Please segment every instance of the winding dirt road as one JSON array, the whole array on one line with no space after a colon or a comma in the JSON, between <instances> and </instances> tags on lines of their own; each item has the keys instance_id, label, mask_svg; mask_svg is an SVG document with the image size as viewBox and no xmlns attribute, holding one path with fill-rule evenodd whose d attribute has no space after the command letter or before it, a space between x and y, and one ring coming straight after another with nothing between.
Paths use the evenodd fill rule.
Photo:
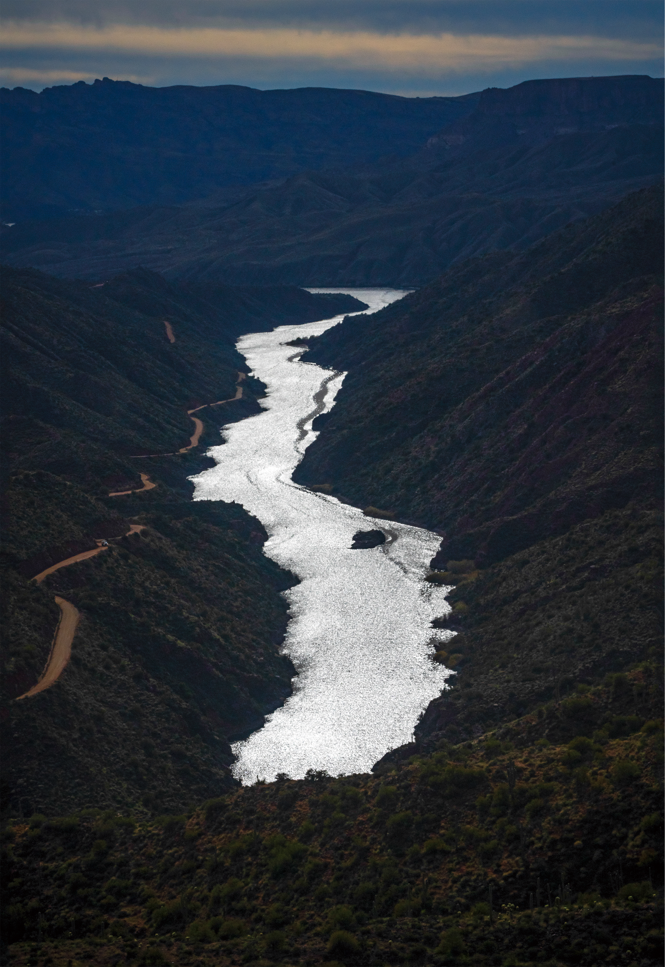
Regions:
<instances>
[{"instance_id":1,"label":"winding dirt road","mask_svg":"<svg viewBox=\"0 0 665 967\"><path fill-rule=\"evenodd\" d=\"M192 415L206 408L218 406L226 403L235 401L243 397L243 389L240 383L245 379L247 374L238 371L237 389L234 397L212 403L202 405L187 411L195 426L195 430L190 439L190 444L176 451L172 452L134 455L131 459L139 459L153 457L176 455L187 452L197 446L200 440L204 427L202 421L198 418ZM110 496L116 496L121 494L110 494ZM129 493L130 491L120 493Z\"/></svg>"},{"instance_id":2,"label":"winding dirt road","mask_svg":"<svg viewBox=\"0 0 665 967\"><path fill-rule=\"evenodd\" d=\"M138 493L155 488L157 484L151 481L149 475L142 473L140 475L143 486L140 488L118 492L112 492L107 495L111 497Z\"/></svg>"},{"instance_id":3,"label":"winding dirt road","mask_svg":"<svg viewBox=\"0 0 665 967\"><path fill-rule=\"evenodd\" d=\"M29 691L17 697L16 701L31 697L47 689L57 681L70 660L72 644L80 619L80 612L72 603L56 595L54 599L61 612L46 665L38 681ZM36 575L32 580L39 584L48 576L61 568L90 558L108 549L108 543L97 540L98 547L72 556L61 561ZM147 526L142 524L131 524L126 536L140 532Z\"/></svg>"},{"instance_id":4,"label":"winding dirt road","mask_svg":"<svg viewBox=\"0 0 665 967\"><path fill-rule=\"evenodd\" d=\"M57 681L70 659L72 642L80 620L80 613L74 605L59 596L55 596L55 602L59 606L61 613L52 644L50 654L44 670L38 682L29 691L18 697L17 701L33 696L47 689Z\"/></svg>"}]
</instances>

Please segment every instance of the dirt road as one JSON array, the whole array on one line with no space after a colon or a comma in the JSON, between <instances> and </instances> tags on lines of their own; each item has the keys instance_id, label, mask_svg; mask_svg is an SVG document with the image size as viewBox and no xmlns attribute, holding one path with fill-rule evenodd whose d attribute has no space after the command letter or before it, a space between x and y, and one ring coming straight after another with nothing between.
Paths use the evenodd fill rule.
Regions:
<instances>
[{"instance_id":1,"label":"dirt road","mask_svg":"<svg viewBox=\"0 0 665 967\"><path fill-rule=\"evenodd\" d=\"M61 611L60 619L54 637L50 654L43 673L36 685L27 692L17 698L19 700L34 696L48 688L56 682L64 670L70 660L72 643L80 620L80 613L74 605L59 596L55 596L55 601Z\"/></svg>"},{"instance_id":2,"label":"dirt road","mask_svg":"<svg viewBox=\"0 0 665 967\"><path fill-rule=\"evenodd\" d=\"M133 456L134 459L174 455L185 453L198 445L204 428L202 421L198 418L192 415L206 408L217 406L243 398L243 390L242 386L238 385L234 397L212 403L202 405L187 411L195 426L195 430L190 439L190 444L176 451L167 453L142 454ZM245 379L247 374L238 371L238 377L237 384L239 384ZM132 492L126 491L123 492L111 494L108 496L114 496Z\"/></svg>"},{"instance_id":3,"label":"dirt road","mask_svg":"<svg viewBox=\"0 0 665 967\"><path fill-rule=\"evenodd\" d=\"M151 481L149 475L142 473L140 475L143 486L140 488L118 492L112 492L107 495L111 496L118 496L138 493L155 488L158 485Z\"/></svg>"},{"instance_id":4,"label":"dirt road","mask_svg":"<svg viewBox=\"0 0 665 967\"><path fill-rule=\"evenodd\" d=\"M107 546L102 545L100 542L98 547L72 556L59 562L36 575L33 579L39 585L48 576L61 568L92 557L108 549Z\"/></svg>"},{"instance_id":5,"label":"dirt road","mask_svg":"<svg viewBox=\"0 0 665 967\"><path fill-rule=\"evenodd\" d=\"M61 616L55 633L48 660L39 681L27 692L20 696L16 700L34 696L54 684L58 679L70 660L72 643L80 620L80 613L75 605L56 595L54 599L61 611ZM64 567L89 558L109 548L99 540L97 548L70 557L41 572L32 579L39 584L50 574ZM134 523L129 526L126 536L142 531L147 525Z\"/></svg>"}]
</instances>

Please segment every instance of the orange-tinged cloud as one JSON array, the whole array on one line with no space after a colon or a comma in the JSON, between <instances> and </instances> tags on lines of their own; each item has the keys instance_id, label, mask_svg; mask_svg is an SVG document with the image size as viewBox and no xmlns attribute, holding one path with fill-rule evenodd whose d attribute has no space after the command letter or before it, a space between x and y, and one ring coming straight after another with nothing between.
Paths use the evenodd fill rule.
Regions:
<instances>
[{"instance_id":1,"label":"orange-tinged cloud","mask_svg":"<svg viewBox=\"0 0 665 967\"><path fill-rule=\"evenodd\" d=\"M424 73L442 70L492 70L498 67L556 60L570 63L600 59L607 61L649 60L660 56L660 44L593 36L507 36L443 33L435 35L392 34L303 30L284 28L251 30L210 28L196 29L119 25L98 28L64 24L20 24L15 22L4 24L0 45L6 49L24 49L31 48L122 51L152 55L250 58L284 60L315 60L364 67L416 71Z\"/></svg>"}]
</instances>

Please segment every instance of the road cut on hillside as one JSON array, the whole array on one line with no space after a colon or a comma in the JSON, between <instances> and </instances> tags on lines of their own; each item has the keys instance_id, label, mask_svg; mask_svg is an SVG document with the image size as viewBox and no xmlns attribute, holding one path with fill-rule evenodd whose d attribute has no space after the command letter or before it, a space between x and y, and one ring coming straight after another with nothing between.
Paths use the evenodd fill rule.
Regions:
<instances>
[{"instance_id":1,"label":"road cut on hillside","mask_svg":"<svg viewBox=\"0 0 665 967\"><path fill-rule=\"evenodd\" d=\"M28 691L16 699L19 700L34 696L48 688L57 681L70 659L72 643L80 620L80 613L74 605L59 596L55 596L55 601L61 611L60 617L51 648L50 654L43 673L38 682Z\"/></svg>"},{"instance_id":2,"label":"road cut on hillside","mask_svg":"<svg viewBox=\"0 0 665 967\"><path fill-rule=\"evenodd\" d=\"M107 495L111 497L138 493L155 488L157 484L150 480L149 475L142 473L140 475L143 486L140 488L122 491L120 492L112 492Z\"/></svg>"},{"instance_id":3,"label":"road cut on hillside","mask_svg":"<svg viewBox=\"0 0 665 967\"><path fill-rule=\"evenodd\" d=\"M195 426L195 430L190 439L190 443L177 451L172 452L134 455L134 458L145 458L163 456L177 455L188 451L196 447L200 440L204 427L202 422L199 418L192 415L206 408L220 405L238 400L243 397L243 386L237 385L236 392L234 397L208 404L203 404L187 411ZM239 384L245 379L247 374L238 371L238 377L237 384ZM116 496L130 492L126 491L115 494L111 494L108 496Z\"/></svg>"},{"instance_id":4,"label":"road cut on hillside","mask_svg":"<svg viewBox=\"0 0 665 967\"><path fill-rule=\"evenodd\" d=\"M56 595L54 599L61 612L48 659L43 672L38 681L29 691L20 696L16 700L32 697L48 688L57 681L70 660L72 644L80 619L80 612L72 603ZM96 548L67 558L41 572L32 579L39 584L50 574L64 567L92 557L108 549L108 545L100 539ZM133 523L130 527L125 536L141 532L146 525Z\"/></svg>"}]
</instances>

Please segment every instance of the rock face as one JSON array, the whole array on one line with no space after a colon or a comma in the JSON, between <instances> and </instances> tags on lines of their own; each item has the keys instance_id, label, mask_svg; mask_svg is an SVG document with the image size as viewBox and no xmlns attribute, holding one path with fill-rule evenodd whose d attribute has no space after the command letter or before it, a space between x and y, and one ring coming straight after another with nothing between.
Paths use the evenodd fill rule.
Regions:
<instances>
[{"instance_id":1,"label":"rock face","mask_svg":"<svg viewBox=\"0 0 665 967\"><path fill-rule=\"evenodd\" d=\"M354 534L352 546L353 549L370 549L384 544L386 540L385 534L381 530L376 529L367 531L359 531Z\"/></svg>"}]
</instances>

